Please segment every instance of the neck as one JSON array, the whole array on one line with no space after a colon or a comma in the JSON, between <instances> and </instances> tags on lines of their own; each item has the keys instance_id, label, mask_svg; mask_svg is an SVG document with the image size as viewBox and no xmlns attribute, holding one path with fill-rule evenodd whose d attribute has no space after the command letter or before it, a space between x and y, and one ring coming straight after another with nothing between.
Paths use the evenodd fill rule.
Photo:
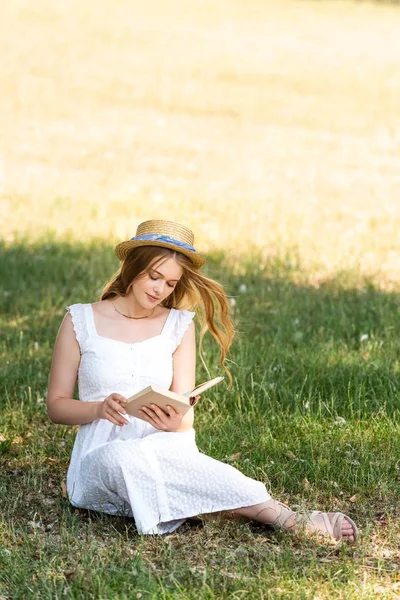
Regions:
<instances>
[{"instance_id":1,"label":"neck","mask_svg":"<svg viewBox=\"0 0 400 600\"><path fill-rule=\"evenodd\" d=\"M114 307L118 313L123 313L123 315L132 319L140 319L144 318L149 317L154 313L155 307L153 308L145 309L136 302L134 298L122 297L118 297L112 300Z\"/></svg>"}]
</instances>

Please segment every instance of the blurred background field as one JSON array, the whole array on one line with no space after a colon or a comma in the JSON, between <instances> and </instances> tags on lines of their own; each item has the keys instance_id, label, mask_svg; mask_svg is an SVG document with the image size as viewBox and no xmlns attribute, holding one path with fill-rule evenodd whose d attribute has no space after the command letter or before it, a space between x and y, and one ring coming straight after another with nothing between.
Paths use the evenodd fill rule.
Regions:
<instances>
[{"instance_id":1,"label":"blurred background field","mask_svg":"<svg viewBox=\"0 0 400 600\"><path fill-rule=\"evenodd\" d=\"M0 34L0 407L0 515L0 600L56 598L199 600L242 599L315 600L400 598L399 506L400 466L400 322L400 113L400 8L399 4L341 1L237 0L148 1L6 0L1 5ZM50 424L44 407L53 342L67 303L96 301L102 286L119 264L112 251L117 242L133 236L140 221L151 218L175 219L193 228L198 249L209 257L205 272L225 283L239 332L229 360L235 382L232 391L216 389L203 399L195 419L199 449L264 481L277 497L297 508L343 509L359 522L363 535L357 547L345 548L316 540L284 536L241 524L208 523L204 528L186 525L171 537L139 539L132 523L72 509L65 496L64 480L76 429ZM219 370L215 346L207 340L203 355L213 375ZM199 380L206 376L199 361Z\"/></svg>"},{"instance_id":2,"label":"blurred background field","mask_svg":"<svg viewBox=\"0 0 400 600\"><path fill-rule=\"evenodd\" d=\"M323 276L354 265L388 283L399 278L400 254L400 121L399 117L400 67L399 6L364 2L213 1L195 0L189 3L152 0L143 3L121 0L96 3L15 0L3 2L0 40L2 93L0 100L0 125L3 162L0 231L8 244L17 239L37 240L52 232L57 239L81 241L99 237L111 244L134 234L137 224L145 218L164 217L181 220L196 229L197 245L204 251L217 248L229 250L233 260L254 245L267 257L297 248L305 271Z\"/></svg>"}]
</instances>

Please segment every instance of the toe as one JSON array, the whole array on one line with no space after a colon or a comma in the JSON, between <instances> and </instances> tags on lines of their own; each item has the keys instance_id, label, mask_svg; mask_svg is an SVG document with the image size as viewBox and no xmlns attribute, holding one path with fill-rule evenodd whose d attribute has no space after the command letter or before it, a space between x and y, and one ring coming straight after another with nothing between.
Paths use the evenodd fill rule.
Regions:
<instances>
[{"instance_id":1,"label":"toe","mask_svg":"<svg viewBox=\"0 0 400 600\"><path fill-rule=\"evenodd\" d=\"M356 538L354 527L350 521L345 517L342 522L341 529L341 535L343 540L350 542L354 542ZM330 519L332 519L335 513L328 513Z\"/></svg>"},{"instance_id":2,"label":"toe","mask_svg":"<svg viewBox=\"0 0 400 600\"><path fill-rule=\"evenodd\" d=\"M348 541L353 542L355 538L354 535L354 529L352 525L347 519L343 519L342 526L342 536Z\"/></svg>"}]
</instances>

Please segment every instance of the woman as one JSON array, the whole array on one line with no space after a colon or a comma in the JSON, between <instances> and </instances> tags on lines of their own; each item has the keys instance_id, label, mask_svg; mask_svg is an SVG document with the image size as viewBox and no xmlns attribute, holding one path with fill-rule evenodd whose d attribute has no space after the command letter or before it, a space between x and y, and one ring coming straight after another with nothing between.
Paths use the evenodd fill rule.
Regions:
<instances>
[{"instance_id":1,"label":"woman","mask_svg":"<svg viewBox=\"0 0 400 600\"><path fill-rule=\"evenodd\" d=\"M199 308L202 325L200 344L205 331L209 330L221 348L221 364L230 377L224 363L234 332L228 313L228 304L224 290L218 283L204 276L200 270L205 261L193 248L193 233L182 225L167 221L147 221L138 226L136 236L116 246L116 253L122 262L121 268L107 284L99 302L92 304L76 304L69 307L57 336L50 376L47 400L49 418L54 422L80 426L75 442L67 477L68 496L74 506L115 514L133 516L139 533L161 534L173 531L189 517L216 512L242 517L277 526L285 530L297 530L301 527L343 540L355 541L358 529L352 520L341 513L325 513L314 511L308 515L294 512L272 498L262 483L245 476L236 469L199 452L196 446L193 426L194 412L193 407L183 417L170 408L165 412L155 405L142 407L142 419L128 417L124 408L128 397L151 384L180 393L195 388L196 343L192 309ZM77 379L79 384L79 400L72 399Z\"/></svg>"}]
</instances>

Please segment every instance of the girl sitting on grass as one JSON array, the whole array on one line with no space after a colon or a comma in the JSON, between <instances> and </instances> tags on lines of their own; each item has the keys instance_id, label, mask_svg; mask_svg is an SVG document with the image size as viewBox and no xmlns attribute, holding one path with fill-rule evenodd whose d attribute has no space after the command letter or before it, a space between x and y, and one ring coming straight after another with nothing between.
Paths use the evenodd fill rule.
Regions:
<instances>
[{"instance_id":1,"label":"girl sitting on grass","mask_svg":"<svg viewBox=\"0 0 400 600\"><path fill-rule=\"evenodd\" d=\"M116 246L116 254L122 262L121 268L107 284L99 302L92 304L74 304L69 307L57 336L50 375L47 402L49 418L55 423L79 425L67 477L67 488L70 501L76 507L134 517L138 533L157 534L172 532L190 517L218 512L233 517L240 516L288 530L306 529L351 542L357 538L356 524L344 514L314 511L309 514L298 513L272 498L263 483L247 477L231 466L200 453L195 442L193 407L183 417L170 407L165 412L155 405L142 406L142 419L127 416L124 407L128 397L152 384L182 394L195 387L196 346L193 308L200 308L203 322L202 335L207 328L219 344L221 351L221 365L231 377L223 363L235 331L228 315L227 297L221 285L203 275L200 270L205 261L195 250L193 233L182 225L167 221L147 221L138 226L136 236ZM72 399L77 379L79 386L79 400Z\"/></svg>"}]
</instances>

